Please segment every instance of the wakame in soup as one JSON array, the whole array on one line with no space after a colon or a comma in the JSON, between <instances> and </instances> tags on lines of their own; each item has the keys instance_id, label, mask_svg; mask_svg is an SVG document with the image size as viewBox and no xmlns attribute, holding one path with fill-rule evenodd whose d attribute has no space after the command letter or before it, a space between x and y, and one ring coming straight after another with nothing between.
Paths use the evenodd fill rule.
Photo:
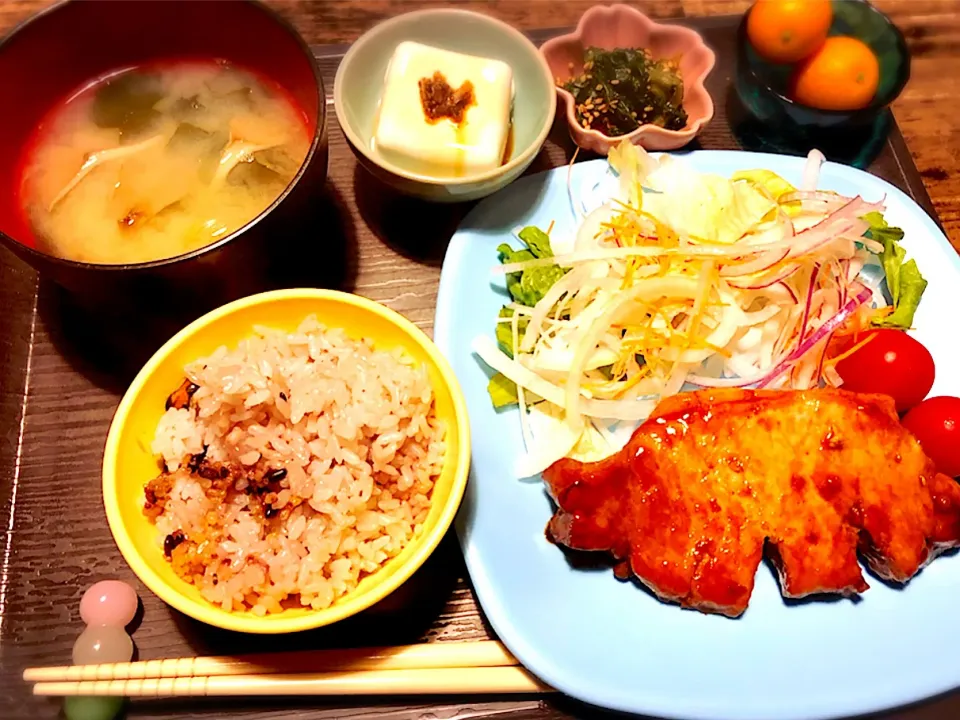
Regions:
<instances>
[{"instance_id":1,"label":"wakame in soup","mask_svg":"<svg viewBox=\"0 0 960 720\"><path fill-rule=\"evenodd\" d=\"M66 259L99 264L141 263L176 256L207 245L239 229L269 206L287 187L305 159L310 144L305 115L278 85L224 62L181 62L162 63L121 72L94 84L52 110L39 129L24 161L21 198L40 250Z\"/></svg>"}]
</instances>

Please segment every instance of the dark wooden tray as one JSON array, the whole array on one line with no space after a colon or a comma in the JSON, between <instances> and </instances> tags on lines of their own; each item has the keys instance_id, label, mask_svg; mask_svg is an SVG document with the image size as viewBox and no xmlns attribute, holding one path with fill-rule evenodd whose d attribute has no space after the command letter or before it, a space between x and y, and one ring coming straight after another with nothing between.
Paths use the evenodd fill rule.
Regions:
<instances>
[{"instance_id":1,"label":"dark wooden tray","mask_svg":"<svg viewBox=\"0 0 960 720\"><path fill-rule=\"evenodd\" d=\"M109 533L100 494L100 464L107 430L119 399L137 366L129 360L146 357L187 318L167 319L167 329L150 339L132 329L114 346L100 341L100 322L77 311L72 301L5 252L0 260L0 510L0 718L56 718L59 702L33 697L19 676L25 666L68 663L73 642L82 629L77 606L83 591L98 579L117 577L135 584L142 598L143 615L134 635L140 659L292 649L485 639L491 636L474 599L455 537L451 534L417 575L378 607L333 627L282 638L249 637L208 628L172 610L142 586L123 561ZM334 284L387 304L431 331L439 272L447 241L467 208L432 206L397 197L358 168L333 115L330 97L330 170L326 193L319 206L321 221L302 230L341 262ZM509 719L598 718L606 714L564 698L424 698L387 700L200 700L137 702L130 707L129 717L146 718L488 718ZM730 99L735 17L688 20L717 52L718 64L707 85L717 104L717 116L699 140L700 148L729 149L741 146L730 125L736 125L736 104ZM932 215L933 208L901 135L895 124L869 170L903 189ZM530 173L568 162L574 151L560 118ZM896 720L919 720L960 716L960 696L895 713ZM329 92L344 46L322 46L315 49ZM315 284L330 284L330 275L317 269ZM532 34L539 41L554 33L545 31ZM696 692L696 676L691 673L691 692ZM117 347L137 351L125 356Z\"/></svg>"}]
</instances>

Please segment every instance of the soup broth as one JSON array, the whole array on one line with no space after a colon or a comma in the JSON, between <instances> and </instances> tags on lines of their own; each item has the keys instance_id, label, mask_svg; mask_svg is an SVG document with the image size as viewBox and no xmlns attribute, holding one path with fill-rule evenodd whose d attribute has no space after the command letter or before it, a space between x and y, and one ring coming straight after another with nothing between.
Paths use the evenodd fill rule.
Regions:
<instances>
[{"instance_id":1,"label":"soup broth","mask_svg":"<svg viewBox=\"0 0 960 720\"><path fill-rule=\"evenodd\" d=\"M239 229L269 206L286 188L302 164L310 147L305 115L281 89L247 71L222 62L176 62L132 69L97 82L52 111L41 127L23 166L22 201L40 250L68 259L99 264L141 263L176 256L207 245Z\"/></svg>"}]
</instances>

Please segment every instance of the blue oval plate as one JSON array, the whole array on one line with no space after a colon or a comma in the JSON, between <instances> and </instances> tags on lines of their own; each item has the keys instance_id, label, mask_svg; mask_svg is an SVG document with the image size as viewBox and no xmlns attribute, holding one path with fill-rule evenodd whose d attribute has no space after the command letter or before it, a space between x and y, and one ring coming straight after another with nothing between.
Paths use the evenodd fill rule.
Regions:
<instances>
[{"instance_id":1,"label":"blue oval plate","mask_svg":"<svg viewBox=\"0 0 960 720\"><path fill-rule=\"evenodd\" d=\"M960 686L960 556L939 557L901 590L874 579L860 600L784 602L772 571L762 565L748 611L738 620L706 615L661 602L630 583L617 582L609 570L574 569L543 534L553 509L541 483L517 480L512 469L523 448L517 410L495 413L485 390L489 372L470 351L473 337L492 334L496 317L506 295L502 276L492 277L498 243L512 241L517 226L556 224L553 234L572 232L576 226L567 189L567 167L524 178L476 206L453 237L442 267L434 340L450 360L466 394L473 435L473 468L457 526L468 569L484 612L502 641L530 671L559 691L594 705L633 713L691 720L807 720L858 715L920 700ZM852 168L828 163L822 169L820 188L874 200L887 196L887 221L905 230L904 245L930 283L915 319L917 337L931 350L939 370L932 394L960 395L960 334L952 316L960 307L960 259L936 224L902 192L882 180ZM798 184L804 159L742 152L698 151L683 156L697 169L727 176L742 169L767 168ZM595 195L608 171L604 160L574 165L571 187Z\"/></svg>"}]
</instances>

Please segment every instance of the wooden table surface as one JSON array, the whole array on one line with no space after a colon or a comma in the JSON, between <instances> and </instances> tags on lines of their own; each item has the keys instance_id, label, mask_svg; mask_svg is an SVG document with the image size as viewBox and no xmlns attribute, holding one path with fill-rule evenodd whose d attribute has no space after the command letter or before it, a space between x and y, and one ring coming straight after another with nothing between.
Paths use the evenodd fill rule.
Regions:
<instances>
[{"instance_id":1,"label":"wooden table surface","mask_svg":"<svg viewBox=\"0 0 960 720\"><path fill-rule=\"evenodd\" d=\"M954 130L954 118L960 107L960 0L878 0L877 4L893 18L907 36L913 56L913 78L893 109L944 227L954 246L960 249L960 182L955 174L960 164L960 125ZM452 6L475 9L495 15L522 29L570 26L597 0L266 0L292 21L310 44L349 43L382 18L422 7ZM306 701L280 709L266 700L231 706L229 717L305 718L403 720L434 718L485 718L501 720L547 720L565 718L598 718L602 714L564 699L522 698L472 702L412 700L374 703L361 700L339 707ZM36 407L23 419L21 433L42 435L46 421L69 403L84 401L84 425L69 442L102 441L101 431L116 407L117 392L102 390L84 378L66 374L68 365L58 357L42 317L35 329L34 384L42 391ZM460 581L440 608L423 609L440 619L428 633L430 639L482 639L487 633L468 587ZM655 18L740 13L750 4L748 0L635 0L631 3ZM424 297L408 306L404 289L368 286L358 290L393 305L426 328L433 314ZM177 618L140 629L136 637L151 645L152 657L164 656L164 647L179 649ZM887 720L932 720L960 715L960 698L955 697L896 712ZM209 704L158 704L138 717L170 718L181 717L227 717ZM0 0L0 34L49 4L49 0ZM72 581L60 571L44 591L57 595L51 602L75 603ZM29 496L39 476L50 471L39 462L34 469L26 462L22 487ZM2 700L16 695L0 686L0 717L34 717L33 710L4 708ZM79 559L90 558L89 565L96 565L93 546L70 552L78 559L77 576L91 572ZM30 591L10 588L9 604L22 608ZM72 628L54 641L57 653L70 646ZM155 618L163 610L160 601L150 597L144 606ZM25 634L34 626L31 618L15 617L11 620ZM101 512L98 498L80 500L93 513ZM87 482L86 469L83 478L64 477L64 486ZM437 554L458 553L456 546L448 543ZM11 503L0 486L0 505ZM0 645L0 657L17 649ZM57 377L66 377L67 387L57 386ZM31 645L24 636L12 644ZM851 648L850 662L856 662L856 648ZM15 395L15 388L5 387L4 394ZM222 643L216 650L228 651Z\"/></svg>"}]
</instances>

